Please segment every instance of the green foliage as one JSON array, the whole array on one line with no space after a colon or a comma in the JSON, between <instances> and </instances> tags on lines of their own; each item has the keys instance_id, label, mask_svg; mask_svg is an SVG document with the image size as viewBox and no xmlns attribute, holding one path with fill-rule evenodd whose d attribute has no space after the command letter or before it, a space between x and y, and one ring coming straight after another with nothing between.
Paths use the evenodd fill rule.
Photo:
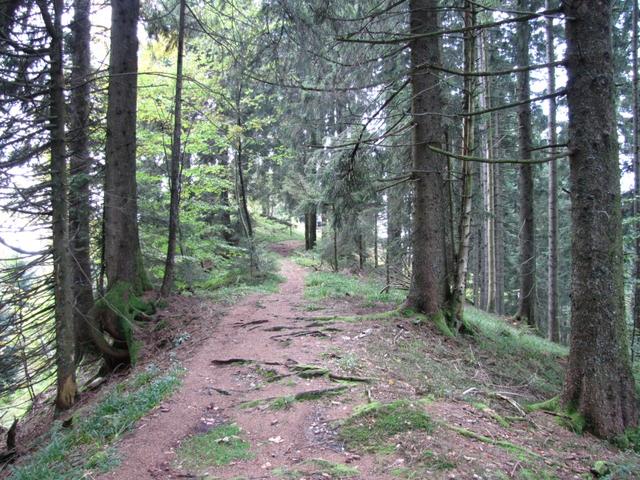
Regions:
<instances>
[{"instance_id":1,"label":"green foliage","mask_svg":"<svg viewBox=\"0 0 640 480\"><path fill-rule=\"evenodd\" d=\"M268 244L276 243L284 241L293 240L304 241L304 231L300 230L301 226L297 223L291 223L291 226L286 225L276 221L272 218L268 218L259 214L258 216L254 216L255 224L255 238L257 242ZM290 222L290 219L285 220Z\"/></svg>"},{"instance_id":2,"label":"green foliage","mask_svg":"<svg viewBox=\"0 0 640 480\"><path fill-rule=\"evenodd\" d=\"M367 305L372 305L379 302L394 304L399 304L406 298L406 293L400 290L393 289L381 293L383 286L374 281L363 279L353 276L329 272L313 272L308 274L305 280L305 298L316 301L326 299L344 298L348 296L359 298L363 300Z\"/></svg>"},{"instance_id":3,"label":"green foliage","mask_svg":"<svg viewBox=\"0 0 640 480\"><path fill-rule=\"evenodd\" d=\"M355 410L352 416L343 421L339 428L339 437L351 448L369 450L383 445L388 438L400 433L419 430L430 431L433 424L419 402L411 402L407 400L398 400L391 403L384 404L379 402L367 404Z\"/></svg>"},{"instance_id":4,"label":"green foliage","mask_svg":"<svg viewBox=\"0 0 640 480\"><path fill-rule=\"evenodd\" d=\"M240 438L241 430L236 424L227 424L216 427L204 434L194 435L183 441L177 451L177 461L188 468L200 469L212 466L226 465L234 461L252 458L249 443Z\"/></svg>"},{"instance_id":5,"label":"green foliage","mask_svg":"<svg viewBox=\"0 0 640 480\"><path fill-rule=\"evenodd\" d=\"M613 443L617 446L622 449L630 449L636 452L636 453L640 453L640 427L635 427L627 430L624 434L614 438Z\"/></svg>"},{"instance_id":6,"label":"green foliage","mask_svg":"<svg viewBox=\"0 0 640 480\"><path fill-rule=\"evenodd\" d=\"M316 249L307 251L303 250L296 251L292 259L297 264L303 267L309 268L313 268L318 269L321 265L321 260L317 250Z\"/></svg>"},{"instance_id":7,"label":"green foliage","mask_svg":"<svg viewBox=\"0 0 640 480\"><path fill-rule=\"evenodd\" d=\"M120 384L110 392L84 417L76 419L71 429L62 429L58 425L52 432L47 442L22 465L13 469L10 478L14 480L74 480L85 476L84 471L103 472L118 465L118 461L114 451L108 446L132 428L136 421L166 398L179 386L182 369L175 368L163 375L156 367L152 366L126 383ZM78 457L85 459L78 464Z\"/></svg>"}]
</instances>

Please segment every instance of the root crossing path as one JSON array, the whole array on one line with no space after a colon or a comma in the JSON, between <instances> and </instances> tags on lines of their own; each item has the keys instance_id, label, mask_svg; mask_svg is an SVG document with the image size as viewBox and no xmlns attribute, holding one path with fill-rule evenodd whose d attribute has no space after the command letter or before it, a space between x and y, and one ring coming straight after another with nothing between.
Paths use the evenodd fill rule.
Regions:
<instances>
[{"instance_id":1,"label":"root crossing path","mask_svg":"<svg viewBox=\"0 0 640 480\"><path fill-rule=\"evenodd\" d=\"M335 421L350 415L354 406L367 401L367 384L345 383L318 368L329 355L334 341L344 341L351 333L343 330L346 326L313 321L312 312L305 312L303 297L304 269L284 257L280 273L287 278L277 294L249 296L231 308L215 323L213 317L211 335L185 364L186 372L181 388L174 395L141 421L134 431L118 444L121 460L119 468L99 478L126 480L193 478L219 479L344 478L340 473L332 473L332 468L357 469L360 478L373 479L393 478L377 466L373 456L350 454L334 432ZM246 458L223 465L186 465L178 453L184 442L196 435L203 435L219 426L234 424L240 427L239 437L249 444ZM286 255L295 245L288 243L277 246L279 253Z\"/></svg>"}]
</instances>

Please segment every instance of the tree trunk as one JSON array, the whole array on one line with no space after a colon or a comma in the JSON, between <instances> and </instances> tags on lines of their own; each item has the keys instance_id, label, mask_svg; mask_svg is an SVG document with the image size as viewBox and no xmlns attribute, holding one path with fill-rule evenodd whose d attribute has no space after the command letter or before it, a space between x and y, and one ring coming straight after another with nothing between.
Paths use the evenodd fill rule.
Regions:
<instances>
[{"instance_id":1,"label":"tree trunk","mask_svg":"<svg viewBox=\"0 0 640 480\"><path fill-rule=\"evenodd\" d=\"M640 223L638 219L640 215L640 103L638 95L638 23L638 0L633 0L632 33L632 56L633 70L632 74L633 118L633 160L634 182L634 196L633 209L635 225L635 263L634 286L634 296L632 350L632 360L634 357L636 336L640 328Z\"/></svg>"},{"instance_id":2,"label":"tree trunk","mask_svg":"<svg viewBox=\"0 0 640 480\"><path fill-rule=\"evenodd\" d=\"M391 267L398 266L400 258L402 254L402 200L399 188L395 187L387 190L387 241L388 261Z\"/></svg>"},{"instance_id":3,"label":"tree trunk","mask_svg":"<svg viewBox=\"0 0 640 480\"><path fill-rule=\"evenodd\" d=\"M112 0L112 18L107 117L105 188L105 250L106 272L109 288L119 281L130 283L135 292L141 292L150 288L143 266L139 239L137 217L136 150L137 53L138 48L137 29L139 9L139 0Z\"/></svg>"},{"instance_id":4,"label":"tree trunk","mask_svg":"<svg viewBox=\"0 0 640 480\"><path fill-rule=\"evenodd\" d=\"M463 313L467 280L468 261L471 232L471 214L473 194L473 174L470 162L463 162L462 171L462 184L459 232L459 248L456 258L457 262L454 288L451 302L452 308L452 314L456 316L458 324L463 322ZM471 30L464 35L464 73L470 73L474 71L476 55L476 43L475 32ZM474 122L472 116L464 116L463 121L463 135L462 156L472 156L474 147ZM464 99L464 110L469 113L473 111L474 98L476 86L476 81L468 74L464 79L463 95ZM465 4L464 21L465 27L472 28L475 24L475 9L467 0Z\"/></svg>"},{"instance_id":5,"label":"tree trunk","mask_svg":"<svg viewBox=\"0 0 640 480\"><path fill-rule=\"evenodd\" d=\"M314 248L316 244L317 240L317 207L314 203L314 205L309 205L305 214L305 250L310 250Z\"/></svg>"},{"instance_id":6,"label":"tree trunk","mask_svg":"<svg viewBox=\"0 0 640 480\"><path fill-rule=\"evenodd\" d=\"M54 0L54 14L52 18L44 1L39 3L42 15L51 37L50 52L50 105L49 125L51 140L51 193L53 248L56 342L56 370L57 378L56 409L61 410L69 409L74 403L77 395L75 371L75 347L71 258L69 247L68 198L68 179L65 146L65 104L64 91L62 18L64 7L62 0Z\"/></svg>"},{"instance_id":7,"label":"tree trunk","mask_svg":"<svg viewBox=\"0 0 640 480\"><path fill-rule=\"evenodd\" d=\"M536 326L535 307L536 294L535 289L535 282L536 262L534 237L535 233L534 216L533 165L521 164L519 171L520 212L519 235L520 288L519 292L518 311L515 316L519 320L525 321L531 326ZM519 155L521 160L531 160L532 139L530 103L524 103L518 107L518 133ZM530 26L528 22L518 22L517 30L516 60L518 67L529 67L528 51L530 36ZM526 101L530 98L529 72L525 71L518 73L518 101ZM530 7L529 0L519 0L518 8L523 11L528 11Z\"/></svg>"},{"instance_id":8,"label":"tree trunk","mask_svg":"<svg viewBox=\"0 0 640 480\"><path fill-rule=\"evenodd\" d=\"M183 62L186 0L180 0L179 7L179 19L175 91L174 106L174 126L171 153L170 178L170 201L169 222L168 243L164 275L160 293L164 297L169 295L173 287L174 279L176 245L179 221L181 186L182 164L181 138L182 122L182 110Z\"/></svg>"},{"instance_id":9,"label":"tree trunk","mask_svg":"<svg viewBox=\"0 0 640 480\"><path fill-rule=\"evenodd\" d=\"M558 261L558 199L557 160L552 160L549 164L548 193L548 291L547 312L548 338L554 342L559 342L559 329L557 313L558 301L557 281L558 277L557 267ZM556 112L556 99L552 97L549 101L549 111L548 124L550 145L557 145ZM555 61L553 25L553 17L549 16L546 21L547 62L550 64ZM548 93L555 92L555 67L551 65L548 68ZM551 0L546 0L546 9L551 9ZM549 151L550 155L556 154L555 147Z\"/></svg>"},{"instance_id":10,"label":"tree trunk","mask_svg":"<svg viewBox=\"0 0 640 480\"><path fill-rule=\"evenodd\" d=\"M451 313L449 309L450 291L445 255L446 215L445 180L446 158L430 150L429 146L442 147L444 133L439 114L443 107L440 80L434 71L428 69L424 65L441 65L439 37L435 36L415 38L411 45L411 71L413 128L412 153L414 184L414 206L412 240L412 268L411 283L406 304L418 311L435 316L445 316L451 322ZM437 31L439 27L437 0L410 0L410 27L412 35Z\"/></svg>"},{"instance_id":11,"label":"tree trunk","mask_svg":"<svg viewBox=\"0 0 640 480\"><path fill-rule=\"evenodd\" d=\"M378 269L379 263L378 240L378 215L377 211L373 213L374 233L374 268Z\"/></svg>"},{"instance_id":12,"label":"tree trunk","mask_svg":"<svg viewBox=\"0 0 640 480\"><path fill-rule=\"evenodd\" d=\"M306 211L304 215L305 240L305 250L307 251L311 249L310 232L310 215L308 211Z\"/></svg>"},{"instance_id":13,"label":"tree trunk","mask_svg":"<svg viewBox=\"0 0 640 480\"><path fill-rule=\"evenodd\" d=\"M587 429L600 437L612 438L637 425L637 407L625 328L622 235L617 134L616 124L612 40L612 2L608 0L565 2L566 24L570 158L572 233L572 305L570 353L562 400L566 407L577 410L585 419Z\"/></svg>"},{"instance_id":14,"label":"tree trunk","mask_svg":"<svg viewBox=\"0 0 640 480\"><path fill-rule=\"evenodd\" d=\"M90 83L89 78L91 68L90 49L91 38L90 33L90 0L74 0L74 18L71 24L72 34L72 67L70 81L72 88L70 94L70 123L69 149L71 174L69 194L70 243L72 252L73 290L75 303L74 320L76 343L76 361L79 362L92 343L91 335L88 330L91 326L89 319L94 304L90 252L90 219L91 215L90 196L90 182L92 161L90 157L89 148Z\"/></svg>"},{"instance_id":15,"label":"tree trunk","mask_svg":"<svg viewBox=\"0 0 640 480\"><path fill-rule=\"evenodd\" d=\"M139 11L139 0L112 0L112 17L107 116L104 205L105 209L105 260L108 291L117 288L123 292L122 302L128 304L130 294L138 294L150 288L143 266L138 230L137 215L136 152L137 50L137 23ZM118 314L110 310L103 318L103 327L116 339L116 348L127 349L126 340ZM106 362L113 367L122 361L122 356L105 354Z\"/></svg>"},{"instance_id":16,"label":"tree trunk","mask_svg":"<svg viewBox=\"0 0 640 480\"><path fill-rule=\"evenodd\" d=\"M482 194L484 214L483 226L486 240L485 253L486 262L485 272L486 294L484 301L487 311L496 312L496 222L494 186L496 179L495 170L496 164L486 163L481 166L482 174ZM490 113L486 118L484 124L485 131L483 147L486 158L490 159L494 158L493 133L493 117ZM489 61L487 32L483 31L481 35L482 43L479 50L481 63L480 70L489 71L492 65ZM485 109L491 108L491 97L492 93L490 77L484 77L482 81L482 92L480 96L481 103L480 108Z\"/></svg>"},{"instance_id":17,"label":"tree trunk","mask_svg":"<svg viewBox=\"0 0 640 480\"><path fill-rule=\"evenodd\" d=\"M313 249L317 242L317 207L314 203L310 210L310 238L309 236L310 242L310 248Z\"/></svg>"}]
</instances>

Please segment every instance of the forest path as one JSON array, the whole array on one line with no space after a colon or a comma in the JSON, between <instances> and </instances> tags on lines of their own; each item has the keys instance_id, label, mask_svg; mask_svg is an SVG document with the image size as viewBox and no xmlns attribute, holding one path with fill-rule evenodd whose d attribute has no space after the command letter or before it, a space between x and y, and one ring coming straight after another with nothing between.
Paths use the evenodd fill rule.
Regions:
<instances>
[{"instance_id":1,"label":"forest path","mask_svg":"<svg viewBox=\"0 0 640 480\"><path fill-rule=\"evenodd\" d=\"M311 318L313 313L304 311L303 293L305 270L285 257L300 243L284 242L273 247L283 256L280 273L286 278L278 293L248 296L223 314L208 338L185 364L186 372L181 388L157 409L140 421L133 433L125 437L118 446L122 462L117 469L98 478L105 479L136 479L206 478L211 479L343 478L342 474L356 468L362 478L383 480L392 477L377 471L373 456L348 454L338 441L331 427L332 422L351 413L352 406L366 402L366 389L359 384L335 382L313 370L306 371L308 365L322 365L332 346L332 338L346 339L339 326L320 324ZM221 466L198 466L181 464L176 452L187 438L228 424L236 424L242 429L238 436L249 444L249 458Z\"/></svg>"}]
</instances>

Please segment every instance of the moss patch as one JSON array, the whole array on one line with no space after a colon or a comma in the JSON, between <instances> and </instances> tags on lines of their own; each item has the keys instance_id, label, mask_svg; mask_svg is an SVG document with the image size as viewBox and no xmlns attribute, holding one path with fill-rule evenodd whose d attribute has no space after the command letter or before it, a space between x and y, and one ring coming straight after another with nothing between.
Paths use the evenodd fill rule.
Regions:
<instances>
[{"instance_id":1,"label":"moss patch","mask_svg":"<svg viewBox=\"0 0 640 480\"><path fill-rule=\"evenodd\" d=\"M365 405L355 410L353 415L344 421L339 428L339 437L351 448L368 450L383 445L387 439L399 433L418 430L430 431L433 423L424 411L420 402L412 402L405 400L399 400L391 403L384 403L375 402Z\"/></svg>"},{"instance_id":2,"label":"moss patch","mask_svg":"<svg viewBox=\"0 0 640 480\"><path fill-rule=\"evenodd\" d=\"M559 397L557 396L542 402L530 404L525 407L526 412L540 411L544 411L553 413L557 416L557 420L560 425L571 430L576 433L581 434L584 430L586 426L586 422L583 416L576 410L570 407L564 407L561 405Z\"/></svg>"},{"instance_id":3,"label":"moss patch","mask_svg":"<svg viewBox=\"0 0 640 480\"><path fill-rule=\"evenodd\" d=\"M281 478L295 480L302 478L326 478L339 479L352 478L360 476L358 469L344 464L331 462L323 459L313 459L304 462L301 467L295 469L279 468L274 469L272 473L276 476Z\"/></svg>"},{"instance_id":4,"label":"moss patch","mask_svg":"<svg viewBox=\"0 0 640 480\"><path fill-rule=\"evenodd\" d=\"M177 461L181 464L189 468L198 469L214 466L226 465L234 461L252 458L249 443L240 438L241 430L237 425L233 424L219 426L202 435L195 435L183 441L177 451Z\"/></svg>"}]
</instances>

